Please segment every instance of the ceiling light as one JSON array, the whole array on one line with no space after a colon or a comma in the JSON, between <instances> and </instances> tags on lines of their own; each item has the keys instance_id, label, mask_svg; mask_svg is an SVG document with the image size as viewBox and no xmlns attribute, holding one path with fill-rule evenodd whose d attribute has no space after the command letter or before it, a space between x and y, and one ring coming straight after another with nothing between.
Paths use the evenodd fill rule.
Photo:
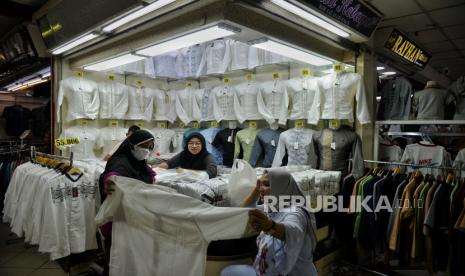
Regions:
<instances>
[{"instance_id":1,"label":"ceiling light","mask_svg":"<svg viewBox=\"0 0 465 276\"><path fill-rule=\"evenodd\" d=\"M89 65L85 65L84 68L85 70L98 71L104 71L109 69L127 64L145 59L144 57L139 56L131 54L125 54L120 56L101 61Z\"/></svg>"},{"instance_id":2,"label":"ceiling light","mask_svg":"<svg viewBox=\"0 0 465 276\"><path fill-rule=\"evenodd\" d=\"M125 16L104 27L102 30L105 32L111 32L114 30L127 23L143 16L175 1L176 0L158 0L158 1L143 7L130 12Z\"/></svg>"},{"instance_id":3,"label":"ceiling light","mask_svg":"<svg viewBox=\"0 0 465 276\"><path fill-rule=\"evenodd\" d=\"M49 80L35 79L30 81L29 81L25 83L18 85L15 86L8 89L8 91L12 91L13 92L18 90L22 90L22 89L34 86L41 83L47 82Z\"/></svg>"},{"instance_id":4,"label":"ceiling light","mask_svg":"<svg viewBox=\"0 0 465 276\"><path fill-rule=\"evenodd\" d=\"M388 75L393 75L397 74L397 72L391 71L388 71L386 72L381 73L384 75L390 76Z\"/></svg>"},{"instance_id":5,"label":"ceiling light","mask_svg":"<svg viewBox=\"0 0 465 276\"><path fill-rule=\"evenodd\" d=\"M307 52L270 40L266 38L263 38L258 40L249 42L252 46L268 51L300 61L309 64L317 66L331 65L332 61Z\"/></svg>"},{"instance_id":6,"label":"ceiling light","mask_svg":"<svg viewBox=\"0 0 465 276\"><path fill-rule=\"evenodd\" d=\"M271 0L271 2L292 13L297 15L302 18L319 26L329 31L342 37L349 37L350 35L349 33L322 19L308 12L303 9L284 0Z\"/></svg>"},{"instance_id":7,"label":"ceiling light","mask_svg":"<svg viewBox=\"0 0 465 276\"><path fill-rule=\"evenodd\" d=\"M99 35L92 33L89 34L85 35L73 41L66 44L60 46L52 50L52 54L54 55L58 55L71 49L76 47L77 46L89 41L93 39Z\"/></svg>"},{"instance_id":8,"label":"ceiling light","mask_svg":"<svg viewBox=\"0 0 465 276\"><path fill-rule=\"evenodd\" d=\"M45 73L42 75L41 76L42 79L44 79L51 76L51 72L46 72L48 73Z\"/></svg>"},{"instance_id":9,"label":"ceiling light","mask_svg":"<svg viewBox=\"0 0 465 276\"><path fill-rule=\"evenodd\" d=\"M201 43L225 37L232 35L241 31L240 29L221 23L221 24L194 32L180 36L158 44L136 51L137 54L147 56L155 56Z\"/></svg>"},{"instance_id":10,"label":"ceiling light","mask_svg":"<svg viewBox=\"0 0 465 276\"><path fill-rule=\"evenodd\" d=\"M383 70L386 68L382 66L379 66L375 68L379 71L382 70Z\"/></svg>"}]
</instances>

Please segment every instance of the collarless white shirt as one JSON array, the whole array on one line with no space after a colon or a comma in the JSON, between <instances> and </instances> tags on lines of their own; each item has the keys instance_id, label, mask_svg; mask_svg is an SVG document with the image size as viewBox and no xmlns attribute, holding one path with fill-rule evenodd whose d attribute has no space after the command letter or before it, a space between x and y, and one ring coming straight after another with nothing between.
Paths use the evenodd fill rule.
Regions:
<instances>
[{"instance_id":1,"label":"collarless white shirt","mask_svg":"<svg viewBox=\"0 0 465 276\"><path fill-rule=\"evenodd\" d=\"M67 99L68 107L66 119L68 122L76 119L87 118L92 120L97 118L100 104L99 93L98 94L97 84L93 81L81 78L71 77L72 78L65 79L61 81L57 100L57 121L60 122L60 108L65 97Z\"/></svg>"},{"instance_id":2,"label":"collarless white shirt","mask_svg":"<svg viewBox=\"0 0 465 276\"><path fill-rule=\"evenodd\" d=\"M211 89L205 88L203 89L196 89L194 92L195 97L196 101L201 113L201 121L209 121L214 120L213 111L213 106L212 97L210 97L211 93Z\"/></svg>"},{"instance_id":3,"label":"collarless white shirt","mask_svg":"<svg viewBox=\"0 0 465 276\"><path fill-rule=\"evenodd\" d=\"M153 120L162 121L167 121L173 123L176 119L176 100L175 91L165 91L158 89L152 89L154 106L153 116Z\"/></svg>"},{"instance_id":4,"label":"collarless white shirt","mask_svg":"<svg viewBox=\"0 0 465 276\"><path fill-rule=\"evenodd\" d=\"M179 50L176 61L176 66L178 74L178 77L184 78L196 76L200 66L202 58L205 48L205 44L199 44Z\"/></svg>"},{"instance_id":5,"label":"collarless white shirt","mask_svg":"<svg viewBox=\"0 0 465 276\"><path fill-rule=\"evenodd\" d=\"M153 109L153 90L149 88L145 87L130 87L129 92L129 104L128 111L125 117L128 120L140 120L149 121L152 119Z\"/></svg>"},{"instance_id":6,"label":"collarless white shirt","mask_svg":"<svg viewBox=\"0 0 465 276\"><path fill-rule=\"evenodd\" d=\"M356 101L356 114L357 118L361 124L366 124L370 122L370 117L365 92L363 80L359 73L349 73L333 73L318 79L319 90L315 97L314 102L309 113L308 123L316 125L320 119L346 119L352 122L354 121L353 109Z\"/></svg>"},{"instance_id":7,"label":"collarless white shirt","mask_svg":"<svg viewBox=\"0 0 465 276\"><path fill-rule=\"evenodd\" d=\"M297 78L295 79L290 79L287 83L287 90L290 98L291 104L289 119L291 120L304 119L308 119L308 114L310 109L313 104L313 101L318 90L317 79L315 78Z\"/></svg>"},{"instance_id":8,"label":"collarless white shirt","mask_svg":"<svg viewBox=\"0 0 465 276\"><path fill-rule=\"evenodd\" d=\"M195 98L196 89L186 88L182 90L175 91L176 99L176 113L178 117L183 123L187 125L189 123L193 121L200 121L201 117L201 112L199 107Z\"/></svg>"},{"instance_id":9,"label":"collarless white shirt","mask_svg":"<svg viewBox=\"0 0 465 276\"><path fill-rule=\"evenodd\" d=\"M177 147L177 143L176 134L174 130L170 129L155 128L150 130L154 137L154 148L153 152L156 154L166 154L171 152L170 148L172 145L173 149Z\"/></svg>"},{"instance_id":10,"label":"collarless white shirt","mask_svg":"<svg viewBox=\"0 0 465 276\"><path fill-rule=\"evenodd\" d=\"M176 65L177 51L173 51L165 54L153 57L152 58L154 65L154 72L156 77L166 77L177 78Z\"/></svg>"},{"instance_id":11,"label":"collarless white shirt","mask_svg":"<svg viewBox=\"0 0 465 276\"><path fill-rule=\"evenodd\" d=\"M123 84L119 83L115 81L106 81L98 84L98 88L100 101L100 113L99 115L100 119L123 119L128 109L128 103L129 87Z\"/></svg>"},{"instance_id":12,"label":"collarless white shirt","mask_svg":"<svg viewBox=\"0 0 465 276\"><path fill-rule=\"evenodd\" d=\"M99 135L97 143L99 145L103 145L102 154L102 156L106 156L108 154L112 154L112 150L114 149L116 145L120 144L122 141L126 139L126 134L127 130L125 128L113 127L112 128L111 126L100 129Z\"/></svg>"},{"instance_id":13,"label":"collarless white shirt","mask_svg":"<svg viewBox=\"0 0 465 276\"><path fill-rule=\"evenodd\" d=\"M249 67L249 48L250 46L242 42L236 41L232 41L230 42L231 52L231 70L235 70L246 69Z\"/></svg>"},{"instance_id":14,"label":"collarless white shirt","mask_svg":"<svg viewBox=\"0 0 465 276\"><path fill-rule=\"evenodd\" d=\"M91 127L73 126L62 131L60 138L72 138L77 137L80 139L80 143L70 148L69 151L72 151L74 154L74 159L96 159L94 149L101 149L104 145L100 139L99 141L99 131L97 128Z\"/></svg>"},{"instance_id":15,"label":"collarless white shirt","mask_svg":"<svg viewBox=\"0 0 465 276\"><path fill-rule=\"evenodd\" d=\"M231 41L226 39L220 39L214 41L207 45L203 54L197 75L198 77L204 74L224 74L229 67L231 60L231 52L230 45Z\"/></svg>"},{"instance_id":16,"label":"collarless white shirt","mask_svg":"<svg viewBox=\"0 0 465 276\"><path fill-rule=\"evenodd\" d=\"M257 103L258 111L270 125L278 120L278 123L283 125L286 124L287 119L288 107L289 100L286 86L286 82L278 80L261 83L259 92L257 95Z\"/></svg>"},{"instance_id":17,"label":"collarless white shirt","mask_svg":"<svg viewBox=\"0 0 465 276\"><path fill-rule=\"evenodd\" d=\"M224 85L213 88L211 92L210 97L212 97L213 107L213 113L215 120L219 122L223 120L236 120L236 116L234 110L234 91L232 87L228 85Z\"/></svg>"},{"instance_id":18,"label":"collarless white shirt","mask_svg":"<svg viewBox=\"0 0 465 276\"><path fill-rule=\"evenodd\" d=\"M233 86L234 93L234 109L238 122L242 123L246 120L259 120L263 119L262 115L258 112L257 95L259 92L259 86L254 82L246 82L248 83L243 83Z\"/></svg>"}]
</instances>

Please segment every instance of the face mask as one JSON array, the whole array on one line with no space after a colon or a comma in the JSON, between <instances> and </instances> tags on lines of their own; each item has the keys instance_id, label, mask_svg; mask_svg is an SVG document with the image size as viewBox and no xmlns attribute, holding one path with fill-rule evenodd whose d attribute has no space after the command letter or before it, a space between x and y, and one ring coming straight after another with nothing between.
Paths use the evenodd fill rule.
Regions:
<instances>
[{"instance_id":1,"label":"face mask","mask_svg":"<svg viewBox=\"0 0 465 276\"><path fill-rule=\"evenodd\" d=\"M148 149L137 146L134 146L134 149L131 150L132 153L135 158L140 161L144 160L148 158L150 154L150 150Z\"/></svg>"}]
</instances>

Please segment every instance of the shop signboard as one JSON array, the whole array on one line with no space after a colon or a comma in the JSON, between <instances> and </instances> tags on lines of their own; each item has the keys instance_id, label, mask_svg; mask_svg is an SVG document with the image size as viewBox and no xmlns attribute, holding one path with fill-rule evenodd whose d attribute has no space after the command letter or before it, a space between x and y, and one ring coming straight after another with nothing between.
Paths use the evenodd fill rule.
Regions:
<instances>
[{"instance_id":1,"label":"shop signboard","mask_svg":"<svg viewBox=\"0 0 465 276\"><path fill-rule=\"evenodd\" d=\"M420 68L424 68L432 57L431 54L417 44L412 40L397 29L393 29L387 40L384 45L385 48L399 56L404 60L414 64L420 67Z\"/></svg>"}]
</instances>

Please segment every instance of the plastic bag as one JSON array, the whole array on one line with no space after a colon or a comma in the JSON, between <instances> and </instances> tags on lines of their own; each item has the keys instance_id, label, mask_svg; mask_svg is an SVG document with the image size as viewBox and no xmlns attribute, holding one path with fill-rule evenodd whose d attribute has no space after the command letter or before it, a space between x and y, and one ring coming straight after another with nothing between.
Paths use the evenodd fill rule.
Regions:
<instances>
[{"instance_id":1,"label":"plastic bag","mask_svg":"<svg viewBox=\"0 0 465 276\"><path fill-rule=\"evenodd\" d=\"M232 206L238 207L244 200L253 190L256 186L257 176L255 171L247 161L240 159L236 159L233 164L232 168L232 172L229 178L228 189L228 197Z\"/></svg>"}]
</instances>

